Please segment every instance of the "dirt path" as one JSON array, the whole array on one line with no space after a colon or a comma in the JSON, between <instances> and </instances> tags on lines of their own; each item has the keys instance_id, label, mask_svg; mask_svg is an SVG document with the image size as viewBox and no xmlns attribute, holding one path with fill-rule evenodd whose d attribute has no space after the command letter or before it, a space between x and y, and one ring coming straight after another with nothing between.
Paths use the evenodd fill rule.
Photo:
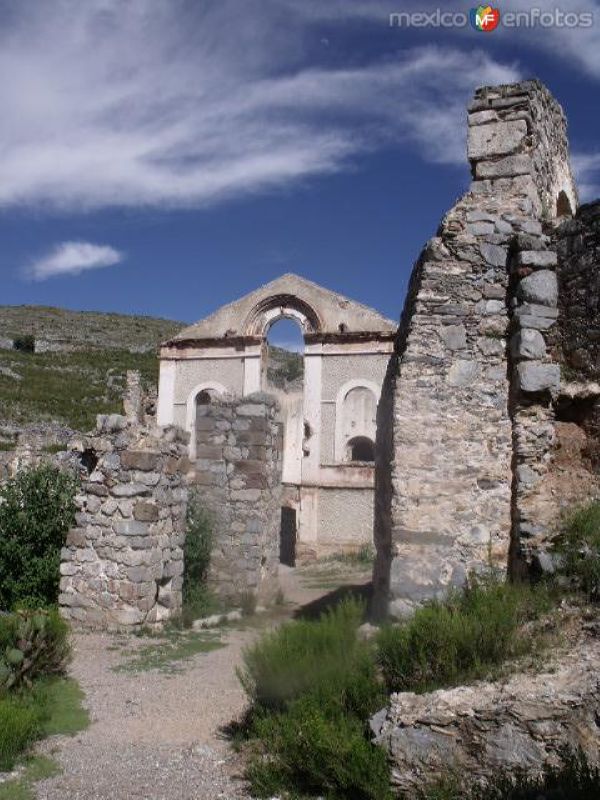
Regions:
<instances>
[{"instance_id":1,"label":"dirt path","mask_svg":"<svg viewBox=\"0 0 600 800\"><path fill-rule=\"evenodd\" d=\"M74 737L53 737L41 746L59 762L62 772L57 776L36 784L38 800L215 800L219 798L248 798L241 776L241 763L222 734L222 728L243 714L245 698L235 673L244 646L253 640L260 631L293 614L301 606L316 604L331 591L332 582L355 585L369 577L364 571L337 575L327 568L323 577L319 571L290 571L281 575L289 603L284 615L257 617L254 624L244 629L228 629L220 635L223 646L179 661L160 660L162 650L157 650L162 668L152 667L155 642L144 638L102 634L75 634L71 672L83 688L92 723L88 729ZM206 636L206 647L214 646L214 642Z\"/></svg>"}]
</instances>

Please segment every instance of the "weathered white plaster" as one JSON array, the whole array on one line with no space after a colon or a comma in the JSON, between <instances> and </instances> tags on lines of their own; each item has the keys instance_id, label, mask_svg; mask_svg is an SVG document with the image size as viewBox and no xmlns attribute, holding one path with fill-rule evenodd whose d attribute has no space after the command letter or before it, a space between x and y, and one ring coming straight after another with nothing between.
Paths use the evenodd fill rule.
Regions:
<instances>
[{"instance_id":1,"label":"weathered white plaster","mask_svg":"<svg viewBox=\"0 0 600 800\"><path fill-rule=\"evenodd\" d=\"M298 544L307 551L318 552L327 546L329 524L324 524L319 512L320 488L358 493L356 503L367 503L358 518L372 517L373 468L337 467L333 462L343 462L347 443L352 434L375 438L375 409L391 352L396 324L368 308L296 276L286 275L238 301L225 306L206 319L187 329L161 349L161 358L176 365L171 402L173 407L172 416L191 433L190 455L195 458L195 406L197 394L204 389L219 389L234 396L249 395L261 390L275 394L280 405L279 418L283 425L283 485L296 493L295 505L298 513ZM298 322L305 336L303 393L288 393L271 388L266 381L267 334L271 326L284 317ZM339 524L353 529L350 540L354 541L356 531L366 527L361 523L358 529L348 517L355 512L349 504ZM373 398L355 396L356 408L344 400L352 388L364 387ZM364 534L366 542L371 540L370 532Z\"/></svg>"},{"instance_id":2,"label":"weathered white plaster","mask_svg":"<svg viewBox=\"0 0 600 800\"><path fill-rule=\"evenodd\" d=\"M176 374L177 366L175 361L162 360L160 363L159 378L159 389L157 407L157 424L162 427L173 424Z\"/></svg>"}]
</instances>

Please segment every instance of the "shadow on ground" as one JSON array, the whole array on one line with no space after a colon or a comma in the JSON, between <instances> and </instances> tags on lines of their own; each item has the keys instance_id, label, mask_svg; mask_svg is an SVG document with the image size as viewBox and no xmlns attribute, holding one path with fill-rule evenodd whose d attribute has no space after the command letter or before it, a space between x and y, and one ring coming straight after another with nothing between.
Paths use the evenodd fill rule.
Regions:
<instances>
[{"instance_id":1,"label":"shadow on ground","mask_svg":"<svg viewBox=\"0 0 600 800\"><path fill-rule=\"evenodd\" d=\"M345 599L351 597L363 599L367 605L368 610L370 608L373 591L373 587L371 582L367 583L351 585L344 585L298 608L294 613L292 618L299 619L316 619L324 612L336 606Z\"/></svg>"}]
</instances>

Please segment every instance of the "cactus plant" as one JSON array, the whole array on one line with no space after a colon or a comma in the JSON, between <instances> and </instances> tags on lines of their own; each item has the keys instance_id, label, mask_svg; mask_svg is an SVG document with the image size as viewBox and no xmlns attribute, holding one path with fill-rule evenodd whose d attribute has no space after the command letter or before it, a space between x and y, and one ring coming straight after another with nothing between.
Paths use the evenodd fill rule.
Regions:
<instances>
[{"instance_id":1,"label":"cactus plant","mask_svg":"<svg viewBox=\"0 0 600 800\"><path fill-rule=\"evenodd\" d=\"M29 610L21 610L11 614L0 616L0 694L24 686L29 688L38 676L59 673L64 669L69 655L68 628L55 611Z\"/></svg>"}]
</instances>

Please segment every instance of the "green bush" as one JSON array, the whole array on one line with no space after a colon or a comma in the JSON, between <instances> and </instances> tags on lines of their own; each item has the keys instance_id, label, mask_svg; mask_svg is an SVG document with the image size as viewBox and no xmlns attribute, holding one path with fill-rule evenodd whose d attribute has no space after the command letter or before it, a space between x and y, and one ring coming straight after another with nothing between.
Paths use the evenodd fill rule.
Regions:
<instances>
[{"instance_id":1,"label":"green bush","mask_svg":"<svg viewBox=\"0 0 600 800\"><path fill-rule=\"evenodd\" d=\"M0 771L8 771L14 767L16 758L34 742L40 736L45 715L44 710L29 697L13 696L0 698Z\"/></svg>"},{"instance_id":2,"label":"green bush","mask_svg":"<svg viewBox=\"0 0 600 800\"><path fill-rule=\"evenodd\" d=\"M244 665L239 674L242 685L255 707L265 711L283 711L294 701L308 694L318 697L325 704L345 708L365 718L383 699L382 689L376 678L375 666L369 646L358 639L357 632L364 615L364 606L360 601L349 599L323 614L318 620L300 620L287 623L267 634L257 643L244 651Z\"/></svg>"},{"instance_id":3,"label":"green bush","mask_svg":"<svg viewBox=\"0 0 600 800\"><path fill-rule=\"evenodd\" d=\"M188 503L186 519L186 533L184 545L183 613L184 624L190 624L193 620L212 612L215 605L207 586L207 580L209 571L213 540L213 521L211 515L202 506L199 495L192 494Z\"/></svg>"},{"instance_id":4,"label":"green bush","mask_svg":"<svg viewBox=\"0 0 600 800\"><path fill-rule=\"evenodd\" d=\"M565 754L563 766L556 768L548 767L542 777L529 778L523 775L501 777L491 786L485 790L481 790L475 795L474 800L597 800L600 796L600 769L589 764L584 754L581 752Z\"/></svg>"},{"instance_id":5,"label":"green bush","mask_svg":"<svg viewBox=\"0 0 600 800\"><path fill-rule=\"evenodd\" d=\"M0 616L0 696L8 691L31 686L34 680L40 677L59 673L63 671L70 654L67 624L61 619L56 611L32 610L21 610L16 613Z\"/></svg>"},{"instance_id":6,"label":"green bush","mask_svg":"<svg viewBox=\"0 0 600 800\"><path fill-rule=\"evenodd\" d=\"M74 478L50 465L43 465L22 470L0 488L0 609L10 610L17 605L41 606L55 604L58 598L60 554L68 530L74 523L76 482Z\"/></svg>"},{"instance_id":7,"label":"green bush","mask_svg":"<svg viewBox=\"0 0 600 800\"><path fill-rule=\"evenodd\" d=\"M291 704L285 713L265 716L255 723L255 733L266 748L267 755L255 757L249 766L248 774L254 794L260 797L272 797L283 789L331 798L351 798L355 800L384 800L391 797L389 771L385 752L371 744L365 734L364 724L356 717L339 712L334 713L323 708L318 698L308 695Z\"/></svg>"},{"instance_id":8,"label":"green bush","mask_svg":"<svg viewBox=\"0 0 600 800\"><path fill-rule=\"evenodd\" d=\"M529 777L522 773L501 774L489 785L483 788L475 787L470 791L461 788L458 781L451 776L419 794L419 800L597 800L600 796L600 771L597 767L590 765L583 753L565 752L563 756L563 764L559 767L547 767L541 776Z\"/></svg>"},{"instance_id":9,"label":"green bush","mask_svg":"<svg viewBox=\"0 0 600 800\"><path fill-rule=\"evenodd\" d=\"M259 796L268 797L283 790L325 795L330 798L383 799L389 797L389 771L384 753L370 743L368 718L386 703L386 695L377 675L375 661L370 645L359 639L357 632L364 615L364 604L355 600L346 600L338 606L326 612L317 620L290 622L267 634L257 643L244 651L244 667L239 673L241 682L252 702L252 714L249 736L257 741L259 753L251 762L248 773L253 789Z\"/></svg>"},{"instance_id":10,"label":"green bush","mask_svg":"<svg viewBox=\"0 0 600 800\"><path fill-rule=\"evenodd\" d=\"M413 616L403 624L383 628L378 637L378 656L388 689L393 692L406 691L424 692L483 676L492 667L528 651L534 644L532 637L518 631L522 624L551 607L546 588L502 582L494 578L471 580L464 590L455 592L444 602L432 602L417 610Z\"/></svg>"},{"instance_id":11,"label":"green bush","mask_svg":"<svg viewBox=\"0 0 600 800\"><path fill-rule=\"evenodd\" d=\"M50 677L36 681L32 689L24 692L18 692L0 697L0 771L13 769L16 761L37 739L55 734L72 735L85 728L89 723L89 715L82 706L83 693L76 682L71 679Z\"/></svg>"},{"instance_id":12,"label":"green bush","mask_svg":"<svg viewBox=\"0 0 600 800\"><path fill-rule=\"evenodd\" d=\"M16 337L13 341L13 349L19 352L26 353L35 353L35 337L32 335L23 335Z\"/></svg>"},{"instance_id":13,"label":"green bush","mask_svg":"<svg viewBox=\"0 0 600 800\"><path fill-rule=\"evenodd\" d=\"M589 600L596 602L600 601L600 502L595 501L573 512L567 519L557 545L557 549L562 557L564 571L575 583L578 588L583 591Z\"/></svg>"}]
</instances>

